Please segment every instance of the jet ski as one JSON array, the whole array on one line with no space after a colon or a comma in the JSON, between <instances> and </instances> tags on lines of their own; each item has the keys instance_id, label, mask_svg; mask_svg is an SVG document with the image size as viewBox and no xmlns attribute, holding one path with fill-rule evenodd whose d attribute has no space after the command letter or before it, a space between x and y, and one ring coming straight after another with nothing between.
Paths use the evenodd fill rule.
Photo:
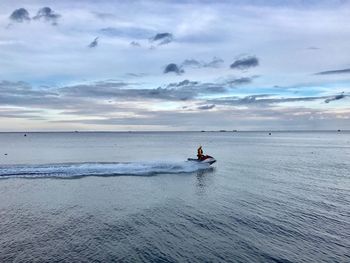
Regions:
<instances>
[{"instance_id":1,"label":"jet ski","mask_svg":"<svg viewBox=\"0 0 350 263\"><path fill-rule=\"evenodd\" d=\"M203 156L200 159L188 158L188 161L191 161L199 163L205 163L211 165L216 162L216 159L214 157L207 155Z\"/></svg>"}]
</instances>

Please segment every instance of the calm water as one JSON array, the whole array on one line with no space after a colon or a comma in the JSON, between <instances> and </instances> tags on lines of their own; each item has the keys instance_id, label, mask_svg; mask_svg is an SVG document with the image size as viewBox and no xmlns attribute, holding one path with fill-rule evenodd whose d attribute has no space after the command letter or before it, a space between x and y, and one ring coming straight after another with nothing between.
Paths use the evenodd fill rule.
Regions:
<instances>
[{"instance_id":1,"label":"calm water","mask_svg":"<svg viewBox=\"0 0 350 263\"><path fill-rule=\"evenodd\" d=\"M0 139L0 262L141 262L350 262L350 133L345 132L293 133L274 133L270 136L263 132L228 133L28 133L26 137L19 133L1 133ZM187 157L196 156L196 147L201 144L206 152L218 160L213 169L186 162Z\"/></svg>"}]
</instances>

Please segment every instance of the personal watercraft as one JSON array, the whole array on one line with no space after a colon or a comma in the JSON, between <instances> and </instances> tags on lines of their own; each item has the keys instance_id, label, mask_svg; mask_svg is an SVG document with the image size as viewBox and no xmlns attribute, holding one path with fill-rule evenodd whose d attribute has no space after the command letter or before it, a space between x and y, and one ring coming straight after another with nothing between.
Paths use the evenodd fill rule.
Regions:
<instances>
[{"instance_id":1,"label":"personal watercraft","mask_svg":"<svg viewBox=\"0 0 350 263\"><path fill-rule=\"evenodd\" d=\"M211 165L216 162L216 159L214 157L207 155L203 156L200 159L188 158L188 161L193 161L199 163L206 163L210 165Z\"/></svg>"}]
</instances>

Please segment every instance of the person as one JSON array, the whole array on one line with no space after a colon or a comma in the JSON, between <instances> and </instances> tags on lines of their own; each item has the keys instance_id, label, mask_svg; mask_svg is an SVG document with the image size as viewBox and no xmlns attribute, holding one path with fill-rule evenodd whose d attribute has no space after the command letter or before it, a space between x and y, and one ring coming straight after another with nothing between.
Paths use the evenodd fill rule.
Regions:
<instances>
[{"instance_id":1,"label":"person","mask_svg":"<svg viewBox=\"0 0 350 263\"><path fill-rule=\"evenodd\" d=\"M198 150L197 148L197 154L198 160L201 160L203 157L203 153L202 146L199 146Z\"/></svg>"}]
</instances>

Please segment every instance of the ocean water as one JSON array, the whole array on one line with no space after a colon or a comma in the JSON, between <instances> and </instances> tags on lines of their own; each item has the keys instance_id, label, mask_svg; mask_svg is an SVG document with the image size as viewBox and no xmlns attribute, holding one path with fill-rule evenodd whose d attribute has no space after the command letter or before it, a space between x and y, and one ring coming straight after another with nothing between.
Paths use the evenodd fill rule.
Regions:
<instances>
[{"instance_id":1,"label":"ocean water","mask_svg":"<svg viewBox=\"0 0 350 263\"><path fill-rule=\"evenodd\" d=\"M26 133L0 133L0 262L350 262L350 132L274 132L270 135L266 132L161 132L134 133ZM187 157L195 157L197 145L202 145L205 153L214 156L218 161L211 167L186 162Z\"/></svg>"}]
</instances>

